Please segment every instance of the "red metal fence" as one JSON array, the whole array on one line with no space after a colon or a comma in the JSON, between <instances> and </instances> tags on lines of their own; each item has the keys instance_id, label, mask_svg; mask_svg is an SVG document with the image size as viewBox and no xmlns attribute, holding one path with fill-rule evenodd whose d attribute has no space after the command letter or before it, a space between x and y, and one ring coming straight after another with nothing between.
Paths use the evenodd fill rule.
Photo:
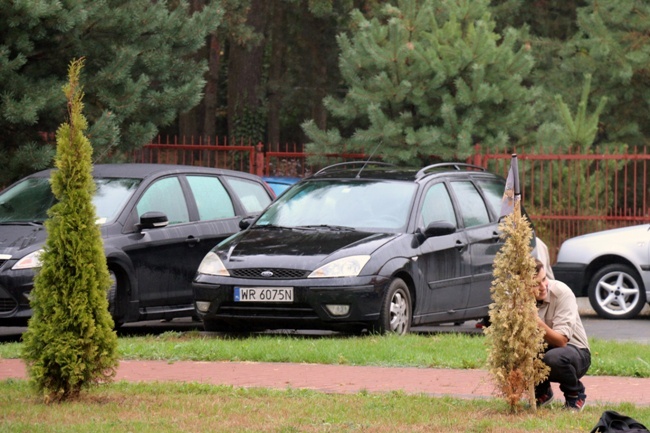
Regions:
<instances>
[{"instance_id":1,"label":"red metal fence","mask_svg":"<svg viewBox=\"0 0 650 433\"><path fill-rule=\"evenodd\" d=\"M537 233L547 243L553 263L561 242L570 237L615 227L650 222L650 194L648 183L650 155L644 147L623 153L575 154L518 154L523 203L536 228ZM221 143L202 140L186 142L159 138L156 143L149 144L131 154L131 161L138 162L173 163L220 167L255 173L261 176L281 176L302 177L308 175L329 164L342 161L364 159L366 154L352 153L311 155L304 153L300 145L285 146L281 149L268 147L261 143L229 143L225 139ZM492 154L483 152L477 147L469 161L506 177L510 165L511 153Z\"/></svg>"},{"instance_id":2,"label":"red metal fence","mask_svg":"<svg viewBox=\"0 0 650 433\"><path fill-rule=\"evenodd\" d=\"M256 150L254 144L242 141L229 143L226 137L220 142L218 137L213 143L210 138L206 139L190 137L191 138L165 137L159 136L156 141L148 144L139 149L132 152L129 157L132 162L177 164L226 168L253 173L256 166Z\"/></svg>"},{"instance_id":3,"label":"red metal fence","mask_svg":"<svg viewBox=\"0 0 650 433\"><path fill-rule=\"evenodd\" d=\"M648 181L650 156L646 147L623 153L575 154L548 155L518 153L520 178L522 190L522 202L534 223L538 235L548 244L553 263L561 243L568 238L579 235L612 228L650 222ZM473 162L506 177L510 164L511 154L482 154L478 152L473 158Z\"/></svg>"}]
</instances>

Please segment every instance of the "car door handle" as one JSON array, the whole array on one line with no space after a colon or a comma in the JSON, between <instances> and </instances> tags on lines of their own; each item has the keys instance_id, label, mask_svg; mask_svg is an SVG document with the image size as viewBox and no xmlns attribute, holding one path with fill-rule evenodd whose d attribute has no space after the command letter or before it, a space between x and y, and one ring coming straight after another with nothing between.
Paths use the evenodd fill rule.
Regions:
<instances>
[{"instance_id":1,"label":"car door handle","mask_svg":"<svg viewBox=\"0 0 650 433\"><path fill-rule=\"evenodd\" d=\"M457 240L456 243L456 249L457 247L458 251L461 251L467 247L467 244L462 242L463 241Z\"/></svg>"},{"instance_id":2,"label":"car door handle","mask_svg":"<svg viewBox=\"0 0 650 433\"><path fill-rule=\"evenodd\" d=\"M493 232L492 238L494 242L498 242L501 241L501 235L497 232Z\"/></svg>"},{"instance_id":3,"label":"car door handle","mask_svg":"<svg viewBox=\"0 0 650 433\"><path fill-rule=\"evenodd\" d=\"M191 247L199 243L200 242L200 238L196 238L193 236L188 236L187 240L186 238L186 243Z\"/></svg>"}]
</instances>

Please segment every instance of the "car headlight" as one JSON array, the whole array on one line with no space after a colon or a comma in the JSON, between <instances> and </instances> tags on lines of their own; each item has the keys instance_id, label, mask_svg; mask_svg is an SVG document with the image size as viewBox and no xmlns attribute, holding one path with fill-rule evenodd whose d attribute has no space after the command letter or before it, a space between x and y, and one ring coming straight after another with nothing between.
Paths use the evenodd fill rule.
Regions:
<instances>
[{"instance_id":1,"label":"car headlight","mask_svg":"<svg viewBox=\"0 0 650 433\"><path fill-rule=\"evenodd\" d=\"M307 278L322 278L345 277L353 277L358 276L362 269L369 260L371 256L367 255L360 255L356 256L352 256L338 259L320 267L312 272Z\"/></svg>"},{"instance_id":2,"label":"car headlight","mask_svg":"<svg viewBox=\"0 0 650 433\"><path fill-rule=\"evenodd\" d=\"M228 271L216 253L210 251L204 258L200 264L198 269L198 273L202 274L224 276L230 276Z\"/></svg>"},{"instance_id":3,"label":"car headlight","mask_svg":"<svg viewBox=\"0 0 650 433\"><path fill-rule=\"evenodd\" d=\"M16 270L37 268L41 267L42 263L40 259L40 256L43 250L37 250L27 255L18 261L12 268L12 270Z\"/></svg>"}]
</instances>

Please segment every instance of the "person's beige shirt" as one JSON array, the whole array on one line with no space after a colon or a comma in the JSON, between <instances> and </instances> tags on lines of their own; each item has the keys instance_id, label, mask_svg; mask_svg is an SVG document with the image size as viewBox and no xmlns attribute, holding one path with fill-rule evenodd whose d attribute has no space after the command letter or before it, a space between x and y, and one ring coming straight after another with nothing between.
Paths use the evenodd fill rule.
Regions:
<instances>
[{"instance_id":1,"label":"person's beige shirt","mask_svg":"<svg viewBox=\"0 0 650 433\"><path fill-rule=\"evenodd\" d=\"M579 315L577 302L574 294L570 288L561 281L553 280L549 280L548 293L538 310L539 317L552 329L568 338L568 343L577 347L589 349L588 339Z\"/></svg>"}]
</instances>

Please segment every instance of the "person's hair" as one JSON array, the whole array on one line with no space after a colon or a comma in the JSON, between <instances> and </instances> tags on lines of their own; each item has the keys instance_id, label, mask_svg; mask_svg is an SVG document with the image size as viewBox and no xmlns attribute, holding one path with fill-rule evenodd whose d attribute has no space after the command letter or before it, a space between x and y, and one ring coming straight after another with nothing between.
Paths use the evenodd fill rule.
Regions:
<instances>
[{"instance_id":1,"label":"person's hair","mask_svg":"<svg viewBox=\"0 0 650 433\"><path fill-rule=\"evenodd\" d=\"M544 264L538 259L536 257L535 262L536 266L535 267L536 274L537 276L543 267L544 269Z\"/></svg>"}]
</instances>

